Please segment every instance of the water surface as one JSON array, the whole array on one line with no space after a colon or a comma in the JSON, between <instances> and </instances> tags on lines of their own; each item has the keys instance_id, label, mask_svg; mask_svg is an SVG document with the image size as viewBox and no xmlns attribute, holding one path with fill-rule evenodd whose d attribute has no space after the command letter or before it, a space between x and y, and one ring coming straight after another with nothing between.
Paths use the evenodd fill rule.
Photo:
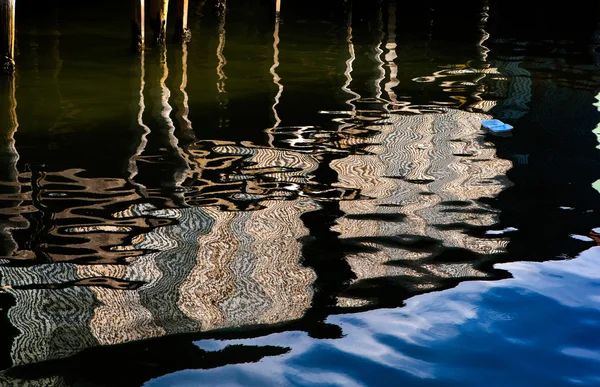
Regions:
<instances>
[{"instance_id":1,"label":"water surface","mask_svg":"<svg viewBox=\"0 0 600 387\"><path fill-rule=\"evenodd\" d=\"M558 26L538 21L527 27L506 22L510 4L485 1L462 5L353 1L316 6L290 2L276 21L272 4L192 2L192 42L152 47L140 55L128 51L128 4L101 3L93 12L78 2L46 2L37 13L26 7L19 15L18 72L2 79L2 170L0 198L2 314L1 377L6 385L57 386L325 385L534 385L596 385L599 379L597 270L599 161L598 146L598 35L593 6L573 12L580 22ZM483 131L479 121L495 117L516 127L511 136L499 138ZM564 21L569 15L547 11L546 20ZM522 7L521 15L536 14L538 7Z\"/></svg>"}]
</instances>

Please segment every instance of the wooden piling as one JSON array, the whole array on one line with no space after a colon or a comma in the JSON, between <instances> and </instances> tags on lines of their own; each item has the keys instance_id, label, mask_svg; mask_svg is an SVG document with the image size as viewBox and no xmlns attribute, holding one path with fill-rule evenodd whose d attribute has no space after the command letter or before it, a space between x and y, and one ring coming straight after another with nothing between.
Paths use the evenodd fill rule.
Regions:
<instances>
[{"instance_id":1,"label":"wooden piling","mask_svg":"<svg viewBox=\"0 0 600 387\"><path fill-rule=\"evenodd\" d=\"M281 0L276 0L276 18L279 19L281 11Z\"/></svg>"},{"instance_id":2,"label":"wooden piling","mask_svg":"<svg viewBox=\"0 0 600 387\"><path fill-rule=\"evenodd\" d=\"M13 71L15 66L14 59L15 31L15 12L16 0L0 0L0 65L4 71L11 72Z\"/></svg>"},{"instance_id":3,"label":"wooden piling","mask_svg":"<svg viewBox=\"0 0 600 387\"><path fill-rule=\"evenodd\" d=\"M143 50L145 41L145 0L132 0L132 17L131 21L132 31L132 47L137 50Z\"/></svg>"},{"instance_id":4,"label":"wooden piling","mask_svg":"<svg viewBox=\"0 0 600 387\"><path fill-rule=\"evenodd\" d=\"M169 0L151 0L150 15L150 24L154 34L154 39L156 43L164 43L166 34L167 22L168 6Z\"/></svg>"},{"instance_id":5,"label":"wooden piling","mask_svg":"<svg viewBox=\"0 0 600 387\"><path fill-rule=\"evenodd\" d=\"M188 42L191 38L191 33L188 27L188 20L189 0L176 0L176 23L175 27L174 40L184 42Z\"/></svg>"}]
</instances>

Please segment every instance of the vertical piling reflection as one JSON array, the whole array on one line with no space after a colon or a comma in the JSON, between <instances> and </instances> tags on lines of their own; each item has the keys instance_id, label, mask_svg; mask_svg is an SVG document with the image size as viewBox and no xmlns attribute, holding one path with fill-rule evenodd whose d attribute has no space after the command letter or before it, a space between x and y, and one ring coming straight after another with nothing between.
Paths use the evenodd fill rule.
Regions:
<instances>
[{"instance_id":1,"label":"vertical piling reflection","mask_svg":"<svg viewBox=\"0 0 600 387\"><path fill-rule=\"evenodd\" d=\"M483 0L483 3L480 15L480 20L478 24L480 33L481 33L480 39L476 46L479 54L479 60L483 63L487 62L488 52L489 54L489 48L484 45L490 36L486 29L486 25L488 21L489 15L489 0Z\"/></svg>"},{"instance_id":2,"label":"vertical piling reflection","mask_svg":"<svg viewBox=\"0 0 600 387\"><path fill-rule=\"evenodd\" d=\"M398 68L394 60L398 57L396 51L397 46L396 41L396 22L397 18L396 11L396 3L392 1L388 3L387 38L386 45L385 45L387 52L385 57L386 64L389 70L389 78L384 88L389 100L394 104L398 103L397 95L393 89L399 85L398 74Z\"/></svg>"},{"instance_id":3,"label":"vertical piling reflection","mask_svg":"<svg viewBox=\"0 0 600 387\"><path fill-rule=\"evenodd\" d=\"M487 112L495 105L495 101L484 101L481 96L486 90L485 80L488 76L490 72L493 74L495 69L489 71L491 65L488 61L489 48L484 45L491 35L486 30L486 26L489 16L489 0L483 0L480 15L480 19L478 23L478 27L480 35L479 40L476 45L478 56L477 61L474 62L476 68L479 69L479 73L473 82L476 86L476 90L471 95L474 101L469 108Z\"/></svg>"},{"instance_id":4,"label":"vertical piling reflection","mask_svg":"<svg viewBox=\"0 0 600 387\"><path fill-rule=\"evenodd\" d=\"M352 8L351 22L352 62L352 69L347 69L352 79L354 92L361 96L356 102L361 118L373 113L376 114L388 108L382 100L383 91L382 86L386 73L384 66L383 49L385 32L383 22L383 11L381 1L373 3L359 0L349 4Z\"/></svg>"},{"instance_id":5,"label":"vertical piling reflection","mask_svg":"<svg viewBox=\"0 0 600 387\"><path fill-rule=\"evenodd\" d=\"M136 67L135 72L138 76L137 80L139 85L136 91L134 99L135 103L135 114L132 114L135 118L134 126L136 126L136 130L141 132L139 136L139 142L135 147L134 151L128 162L129 182L137 186L143 196L147 197L146 189L143 185L135 183L135 178L138 173L138 168L137 163L139 158L144 151L148 142L147 139L150 129L144 122L145 102L144 96L145 86L145 51L141 50L139 54L139 63Z\"/></svg>"},{"instance_id":6,"label":"vertical piling reflection","mask_svg":"<svg viewBox=\"0 0 600 387\"><path fill-rule=\"evenodd\" d=\"M383 6L381 1L379 1L378 4L377 20L378 40L375 47L375 52L374 59L377 64L377 69L379 73L379 77L374 81L375 97L376 99L380 100L382 96L382 91L381 84L385 78L386 73L384 67L384 61L382 60L383 48L382 50L383 42L384 34L385 34L383 22Z\"/></svg>"},{"instance_id":7,"label":"vertical piling reflection","mask_svg":"<svg viewBox=\"0 0 600 387\"><path fill-rule=\"evenodd\" d=\"M344 73L346 79L344 84L341 89L349 95L349 99L345 101L349 106L352 112L356 112L356 106L354 102L360 98L360 95L351 90L353 65L356 58L352 35L352 0L350 0L346 7L347 18L346 23L346 41L348 48L349 58L345 61L346 67Z\"/></svg>"},{"instance_id":8,"label":"vertical piling reflection","mask_svg":"<svg viewBox=\"0 0 600 387\"><path fill-rule=\"evenodd\" d=\"M167 56L166 45L164 45L161 51L160 60L160 66L162 71L162 75L160 79L160 115L164 124L165 132L169 146L169 151L172 155L173 161L177 167L173 169L173 183L172 187L177 187L181 185L185 177L184 171L187 166L186 160L180 147L178 138L175 135L175 126L171 117L172 108L169 101L171 94L171 90L166 86L166 81L169 75L169 71L167 61Z\"/></svg>"},{"instance_id":9,"label":"vertical piling reflection","mask_svg":"<svg viewBox=\"0 0 600 387\"><path fill-rule=\"evenodd\" d=\"M177 67L181 75L181 81L178 90L178 97L174 100L177 108L176 117L179 125L179 129L177 137L184 143L187 144L194 141L196 138L189 115L189 97L186 89L188 82L188 45L184 42L181 48L181 57L179 65Z\"/></svg>"},{"instance_id":10,"label":"vertical piling reflection","mask_svg":"<svg viewBox=\"0 0 600 387\"><path fill-rule=\"evenodd\" d=\"M274 122L271 129L275 129L281 124L281 120L278 114L277 109L284 88L280 78L276 71L280 64L279 61L279 44L280 40L279 36L280 20L279 14L277 14L275 20L273 36L273 64L270 68L269 71L273 78L273 82L277 89L277 91L274 97L271 109L273 113L273 118ZM274 139L272 132L269 129L268 134L269 139L268 142L273 147Z\"/></svg>"},{"instance_id":11,"label":"vertical piling reflection","mask_svg":"<svg viewBox=\"0 0 600 387\"><path fill-rule=\"evenodd\" d=\"M148 94L146 112L151 114L144 119L145 125L153 129L146 136L146 144L143 152L138 158L138 174L135 182L146 187L150 197L160 198L171 206L177 206L177 203L182 203L182 195L177 188L184 180L187 167L187 161L175 133L176 128L171 116L173 110L170 103L171 93L167 83L170 74L167 59L167 50L166 45L160 45L150 58L145 59L146 71L145 90ZM156 168L160 168L161 172L157 173Z\"/></svg>"},{"instance_id":12,"label":"vertical piling reflection","mask_svg":"<svg viewBox=\"0 0 600 387\"><path fill-rule=\"evenodd\" d=\"M12 258L17 252L18 246L13 236L13 230L27 228L28 224L27 220L21 215L24 196L19 179L17 164L19 157L15 144L15 135L19 126L17 114L16 85L16 74L14 72L0 75L0 175L0 240L1 244L0 257Z\"/></svg>"},{"instance_id":13,"label":"vertical piling reflection","mask_svg":"<svg viewBox=\"0 0 600 387\"><path fill-rule=\"evenodd\" d=\"M219 0L217 5L219 21L218 28L219 42L217 48L216 55L218 59L218 62L216 70L218 79L216 85L218 94L217 99L219 103L220 110L225 110L228 101L225 80L226 82L227 77L224 71L224 67L228 63L224 55L224 51L226 42L226 32L225 28L227 11L227 7L226 0ZM221 116L219 120L219 128L228 127L226 120Z\"/></svg>"}]
</instances>

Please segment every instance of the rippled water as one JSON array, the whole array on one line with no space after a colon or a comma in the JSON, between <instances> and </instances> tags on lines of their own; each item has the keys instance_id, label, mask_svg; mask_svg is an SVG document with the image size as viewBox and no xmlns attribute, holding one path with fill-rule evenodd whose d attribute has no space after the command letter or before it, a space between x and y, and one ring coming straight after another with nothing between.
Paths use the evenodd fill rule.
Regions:
<instances>
[{"instance_id":1,"label":"rippled water","mask_svg":"<svg viewBox=\"0 0 600 387\"><path fill-rule=\"evenodd\" d=\"M35 13L33 0L24 1L18 19L18 73L2 78L0 220L2 230L0 380L4 385L47 386L344 385L476 386L600 385L599 290L600 194L599 114L598 23L596 8L546 13L528 26L520 21L541 12L536 6L523 7L519 15L512 14L510 1L466 4L348 1L283 4L282 20L277 22L271 2L191 2L192 41L188 45L170 44L136 55L128 51L128 4L104 2L93 9L79 2L47 2ZM510 136L494 136L481 129L481 119L499 118L516 127Z\"/></svg>"}]
</instances>

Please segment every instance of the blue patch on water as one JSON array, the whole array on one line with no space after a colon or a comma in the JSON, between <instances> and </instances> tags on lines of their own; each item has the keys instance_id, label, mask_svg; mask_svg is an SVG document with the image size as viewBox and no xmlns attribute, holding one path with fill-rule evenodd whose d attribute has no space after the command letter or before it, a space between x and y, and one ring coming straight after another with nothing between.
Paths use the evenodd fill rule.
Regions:
<instances>
[{"instance_id":1,"label":"blue patch on water","mask_svg":"<svg viewBox=\"0 0 600 387\"><path fill-rule=\"evenodd\" d=\"M600 383L600 315L600 247L592 247L573 260L541 263L518 263L499 265L511 272L515 278L494 282L478 282L464 283L452 290L413 297L404 308L374 310L358 314L329 317L328 322L340 325L347 336L341 339L317 340L298 332L281 333L255 339L229 341L229 345L281 345L293 348L289 354L265 359L258 363L236 365L205 371L186 370L161 377L146 383L145 387L198 385L202 383L220 385L370 386L389 385L426 386L564 386L573 385L594 386Z\"/></svg>"}]
</instances>

